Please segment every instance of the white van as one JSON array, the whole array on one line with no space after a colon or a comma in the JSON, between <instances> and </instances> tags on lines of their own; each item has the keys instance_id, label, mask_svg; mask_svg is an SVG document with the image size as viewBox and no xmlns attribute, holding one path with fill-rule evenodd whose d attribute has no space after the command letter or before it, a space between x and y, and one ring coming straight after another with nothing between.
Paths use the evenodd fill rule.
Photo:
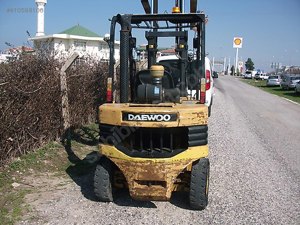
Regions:
<instances>
[{"instance_id":1,"label":"white van","mask_svg":"<svg viewBox=\"0 0 300 225\"><path fill-rule=\"evenodd\" d=\"M267 74L263 72L257 72L255 75L255 79L258 80L258 79L263 80L267 80L268 78Z\"/></svg>"},{"instance_id":2,"label":"white van","mask_svg":"<svg viewBox=\"0 0 300 225\"><path fill-rule=\"evenodd\" d=\"M251 79L255 77L255 74L258 72L255 70L247 70L244 75L244 78L247 79Z\"/></svg>"},{"instance_id":3,"label":"white van","mask_svg":"<svg viewBox=\"0 0 300 225\"><path fill-rule=\"evenodd\" d=\"M211 109L213 101L214 87L214 81L212 75L212 69L210 59L207 57L205 57L205 66L206 84L205 103L208 107L208 114L210 117L211 113ZM162 61L174 60L179 59L177 55L167 55L165 56L161 56L157 58L157 61L158 63ZM193 90L191 93L192 97L194 97L195 99L196 94L196 90Z\"/></svg>"},{"instance_id":4,"label":"white van","mask_svg":"<svg viewBox=\"0 0 300 225\"><path fill-rule=\"evenodd\" d=\"M208 107L208 114L210 117L211 113L211 109L213 101L214 90L214 86L213 73L211 63L209 58L207 57L205 57L205 65L206 83L206 103L205 103Z\"/></svg>"}]
</instances>

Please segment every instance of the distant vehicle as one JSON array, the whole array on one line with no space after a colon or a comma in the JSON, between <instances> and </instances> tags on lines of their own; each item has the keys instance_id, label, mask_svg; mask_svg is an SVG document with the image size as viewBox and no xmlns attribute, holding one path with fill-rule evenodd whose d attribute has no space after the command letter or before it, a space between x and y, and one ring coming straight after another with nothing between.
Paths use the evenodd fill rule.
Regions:
<instances>
[{"instance_id":1,"label":"distant vehicle","mask_svg":"<svg viewBox=\"0 0 300 225\"><path fill-rule=\"evenodd\" d=\"M255 77L255 74L258 72L255 70L247 70L245 73L244 78L247 79L251 79Z\"/></svg>"},{"instance_id":2,"label":"distant vehicle","mask_svg":"<svg viewBox=\"0 0 300 225\"><path fill-rule=\"evenodd\" d=\"M213 72L213 76L211 77L215 78L218 78L218 72L214 71Z\"/></svg>"},{"instance_id":3,"label":"distant vehicle","mask_svg":"<svg viewBox=\"0 0 300 225\"><path fill-rule=\"evenodd\" d=\"M247 79L252 79L252 72L250 71L246 71L244 75L244 78Z\"/></svg>"},{"instance_id":4,"label":"distant vehicle","mask_svg":"<svg viewBox=\"0 0 300 225\"><path fill-rule=\"evenodd\" d=\"M296 83L300 81L300 75L285 74L282 78L282 81L280 83L281 88L286 90L293 89L295 88L296 84Z\"/></svg>"},{"instance_id":5,"label":"distant vehicle","mask_svg":"<svg viewBox=\"0 0 300 225\"><path fill-rule=\"evenodd\" d=\"M254 77L254 78L258 80L258 79L262 79L262 77L263 73L259 72L257 72Z\"/></svg>"},{"instance_id":6,"label":"distant vehicle","mask_svg":"<svg viewBox=\"0 0 300 225\"><path fill-rule=\"evenodd\" d=\"M279 75L270 75L267 80L266 86L280 86L280 83L281 79Z\"/></svg>"},{"instance_id":7,"label":"distant vehicle","mask_svg":"<svg viewBox=\"0 0 300 225\"><path fill-rule=\"evenodd\" d=\"M254 78L257 80L262 80L267 79L268 75L267 77L266 73L262 72L258 72L256 73Z\"/></svg>"},{"instance_id":8,"label":"distant vehicle","mask_svg":"<svg viewBox=\"0 0 300 225\"><path fill-rule=\"evenodd\" d=\"M264 80L268 80L269 75L266 74L268 73L263 73L262 78Z\"/></svg>"},{"instance_id":9,"label":"distant vehicle","mask_svg":"<svg viewBox=\"0 0 300 225\"><path fill-rule=\"evenodd\" d=\"M296 83L295 87L295 91L296 93L300 93L300 81Z\"/></svg>"},{"instance_id":10,"label":"distant vehicle","mask_svg":"<svg viewBox=\"0 0 300 225\"><path fill-rule=\"evenodd\" d=\"M260 73L256 73L254 77L256 80L261 79L260 77Z\"/></svg>"}]
</instances>

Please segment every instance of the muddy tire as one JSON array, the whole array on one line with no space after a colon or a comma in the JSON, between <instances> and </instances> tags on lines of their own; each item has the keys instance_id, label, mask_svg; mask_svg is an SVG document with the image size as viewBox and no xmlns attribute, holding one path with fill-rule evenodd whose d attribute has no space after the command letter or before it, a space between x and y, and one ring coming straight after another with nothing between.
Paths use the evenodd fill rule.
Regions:
<instances>
[{"instance_id":1,"label":"muddy tire","mask_svg":"<svg viewBox=\"0 0 300 225\"><path fill-rule=\"evenodd\" d=\"M94 177L94 192L99 201L105 202L109 202L113 201L112 181L112 164L107 158L103 157L102 157L96 167Z\"/></svg>"},{"instance_id":2,"label":"muddy tire","mask_svg":"<svg viewBox=\"0 0 300 225\"><path fill-rule=\"evenodd\" d=\"M195 210L201 210L205 209L208 203L208 199L209 179L209 170L210 166L209 159L205 158L202 158L197 161L193 163L191 174L190 188L189 199L190 203L190 207Z\"/></svg>"}]
</instances>

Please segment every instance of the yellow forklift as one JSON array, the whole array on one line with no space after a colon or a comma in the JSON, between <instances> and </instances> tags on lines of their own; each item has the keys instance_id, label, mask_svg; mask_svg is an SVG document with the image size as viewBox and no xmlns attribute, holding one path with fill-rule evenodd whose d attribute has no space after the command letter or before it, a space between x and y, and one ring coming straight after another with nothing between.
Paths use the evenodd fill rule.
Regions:
<instances>
[{"instance_id":1,"label":"yellow forklift","mask_svg":"<svg viewBox=\"0 0 300 225\"><path fill-rule=\"evenodd\" d=\"M107 84L107 102L99 107L100 142L99 147L101 157L96 168L94 178L94 193L100 201L107 202L113 201L115 191L119 188L128 188L130 195L133 199L147 201L168 201L174 191L189 191L189 202L191 209L200 210L204 209L208 203L209 171L208 146L208 109L205 104L205 14L196 12L197 0L190 0L190 13L183 13L184 0L175 1L171 13L158 14L158 0L153 0L152 8L147 0L140 0L146 13L141 15L119 14L111 18L110 36L108 42L110 49L110 55L109 76ZM147 41L146 53L147 57L147 68L138 71L136 64L136 39L133 35L135 29L144 30ZM157 61L158 51L158 39L167 37L174 41L173 45L176 59ZM117 27L120 28L120 60L119 85L116 85L115 74L115 50L116 40L115 36ZM118 98L111 93L118 89Z\"/></svg>"}]
</instances>

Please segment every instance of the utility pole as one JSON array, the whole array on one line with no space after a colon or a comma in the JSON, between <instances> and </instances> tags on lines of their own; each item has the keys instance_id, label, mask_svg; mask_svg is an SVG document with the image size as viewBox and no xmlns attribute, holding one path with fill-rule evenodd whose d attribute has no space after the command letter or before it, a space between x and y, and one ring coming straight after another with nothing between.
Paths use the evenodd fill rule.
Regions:
<instances>
[{"instance_id":1,"label":"utility pole","mask_svg":"<svg viewBox=\"0 0 300 225\"><path fill-rule=\"evenodd\" d=\"M235 71L237 75L238 73L238 49L240 48L236 48L236 52L235 65Z\"/></svg>"},{"instance_id":2,"label":"utility pole","mask_svg":"<svg viewBox=\"0 0 300 225\"><path fill-rule=\"evenodd\" d=\"M229 56L228 69L227 74L230 75L230 72L229 72L231 68L230 58Z\"/></svg>"}]
</instances>

